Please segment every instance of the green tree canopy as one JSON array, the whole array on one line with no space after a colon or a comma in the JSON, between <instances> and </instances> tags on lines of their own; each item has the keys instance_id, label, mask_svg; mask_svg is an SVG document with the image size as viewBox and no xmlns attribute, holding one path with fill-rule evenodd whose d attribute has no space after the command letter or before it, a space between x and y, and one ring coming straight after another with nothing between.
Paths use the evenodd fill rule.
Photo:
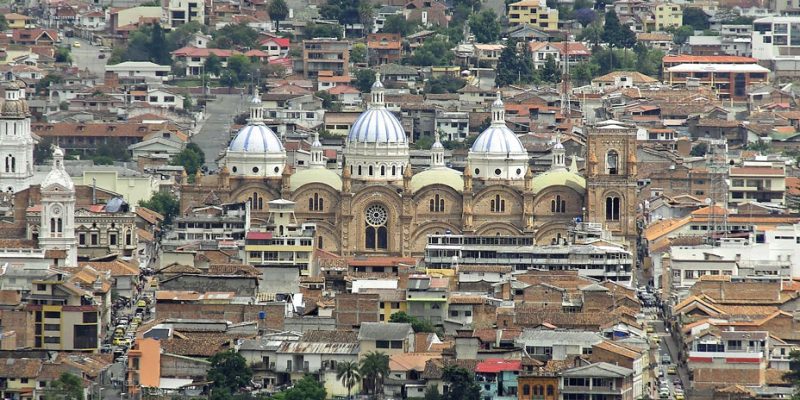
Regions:
<instances>
[{"instance_id":1,"label":"green tree canopy","mask_svg":"<svg viewBox=\"0 0 800 400\"><path fill-rule=\"evenodd\" d=\"M417 24L413 21L409 21L402 15L391 15L386 18L382 30L385 33L396 33L402 36L406 36L410 34L415 32L417 28Z\"/></svg>"},{"instance_id":2,"label":"green tree canopy","mask_svg":"<svg viewBox=\"0 0 800 400\"><path fill-rule=\"evenodd\" d=\"M492 43L497 41L500 37L501 27L496 14L490 9L486 9L470 16L469 21L469 27L471 31L475 36L476 41L480 43Z\"/></svg>"},{"instance_id":3,"label":"green tree canopy","mask_svg":"<svg viewBox=\"0 0 800 400\"><path fill-rule=\"evenodd\" d=\"M361 6L361 0L329 0L326 5L322 6L320 9L320 14L323 18L335 20L344 25L349 25L361 22L360 8ZM368 0L363 1L368 2Z\"/></svg>"},{"instance_id":4,"label":"green tree canopy","mask_svg":"<svg viewBox=\"0 0 800 400\"><path fill-rule=\"evenodd\" d=\"M40 142L35 145L34 152L34 160L35 164L43 164L52 158L53 148L53 139L50 137L44 137Z\"/></svg>"},{"instance_id":5,"label":"green tree canopy","mask_svg":"<svg viewBox=\"0 0 800 400\"><path fill-rule=\"evenodd\" d=\"M693 146L690 152L690 155L694 157L700 157L705 156L706 152L707 154L708 147L706 142L700 142Z\"/></svg>"},{"instance_id":6,"label":"green tree canopy","mask_svg":"<svg viewBox=\"0 0 800 400\"><path fill-rule=\"evenodd\" d=\"M130 154L127 148L119 139L113 137L100 144L95 150L93 156L107 157L115 161L126 161L130 160Z\"/></svg>"},{"instance_id":7,"label":"green tree canopy","mask_svg":"<svg viewBox=\"0 0 800 400\"><path fill-rule=\"evenodd\" d=\"M348 400L351 394L352 388L356 386L360 377L359 367L356 361L344 361L337 364L337 369L336 376L337 380L341 381L343 385L347 388L348 392Z\"/></svg>"},{"instance_id":8,"label":"green tree canopy","mask_svg":"<svg viewBox=\"0 0 800 400\"><path fill-rule=\"evenodd\" d=\"M460 78L447 75L429 79L425 84L425 92L433 94L455 93L466 85L466 81Z\"/></svg>"},{"instance_id":9,"label":"green tree canopy","mask_svg":"<svg viewBox=\"0 0 800 400\"><path fill-rule=\"evenodd\" d=\"M45 400L84 400L84 392L83 383L81 378L71 373L66 372L61 374L59 378L51 383L49 388L45 390L45 395L43 396Z\"/></svg>"},{"instance_id":10,"label":"green tree canopy","mask_svg":"<svg viewBox=\"0 0 800 400\"><path fill-rule=\"evenodd\" d=\"M354 43L350 50L350 61L354 63L363 63L367 61L367 50L368 52L367 46L363 43Z\"/></svg>"},{"instance_id":11,"label":"green tree canopy","mask_svg":"<svg viewBox=\"0 0 800 400\"><path fill-rule=\"evenodd\" d=\"M166 37L164 31L158 23L152 26L149 45L151 46L150 51L150 58L152 62L161 65L170 65L172 60L167 45Z\"/></svg>"},{"instance_id":12,"label":"green tree canopy","mask_svg":"<svg viewBox=\"0 0 800 400\"><path fill-rule=\"evenodd\" d=\"M249 385L252 377L252 372L245 359L240 355L232 350L228 350L216 354L209 359L211 364L207 374L207 380L213 381L212 386L215 391L227 392L232 394Z\"/></svg>"},{"instance_id":13,"label":"green tree canopy","mask_svg":"<svg viewBox=\"0 0 800 400\"><path fill-rule=\"evenodd\" d=\"M690 26L694 28L694 30L704 30L710 27L709 15L704 12L702 8L694 7L685 7L683 10L683 24Z\"/></svg>"},{"instance_id":14,"label":"green tree canopy","mask_svg":"<svg viewBox=\"0 0 800 400\"><path fill-rule=\"evenodd\" d=\"M169 52L186 46L194 35L199 32L202 32L205 26L196 21L192 21L173 28L173 30L166 34L166 41Z\"/></svg>"},{"instance_id":15,"label":"green tree canopy","mask_svg":"<svg viewBox=\"0 0 800 400\"><path fill-rule=\"evenodd\" d=\"M58 47L56 51L55 58L55 62L60 63L71 63L72 59L70 49L70 48L65 46L63 47Z\"/></svg>"},{"instance_id":16,"label":"green tree canopy","mask_svg":"<svg viewBox=\"0 0 800 400\"><path fill-rule=\"evenodd\" d=\"M552 54L548 54L544 65L541 72L541 77L543 81L551 83L557 83L561 81L561 72Z\"/></svg>"},{"instance_id":17,"label":"green tree canopy","mask_svg":"<svg viewBox=\"0 0 800 400\"><path fill-rule=\"evenodd\" d=\"M449 389L443 397L443 400L480 400L480 387L475 381L473 373L461 367L451 365L444 368L443 373L443 381L447 384Z\"/></svg>"},{"instance_id":18,"label":"green tree canopy","mask_svg":"<svg viewBox=\"0 0 800 400\"><path fill-rule=\"evenodd\" d=\"M279 26L281 21L283 21L288 17L289 13L289 9L287 3L283 0L272 0L268 8L268 13L272 21L275 21L276 32L280 30Z\"/></svg>"},{"instance_id":19,"label":"green tree canopy","mask_svg":"<svg viewBox=\"0 0 800 400\"><path fill-rule=\"evenodd\" d=\"M371 88L374 83L376 79L376 75L374 69L358 69L355 74L356 78L355 85L356 88L363 93L367 93L371 91Z\"/></svg>"},{"instance_id":20,"label":"green tree canopy","mask_svg":"<svg viewBox=\"0 0 800 400\"><path fill-rule=\"evenodd\" d=\"M688 38L694 34L694 27L687 25L683 25L675 30L673 34L673 39L674 43L679 44L683 44L687 42Z\"/></svg>"},{"instance_id":21,"label":"green tree canopy","mask_svg":"<svg viewBox=\"0 0 800 400\"><path fill-rule=\"evenodd\" d=\"M171 162L171 165L179 166L183 166L186 171L187 175L194 175L202 166L204 164L205 158L204 152L194 143L188 143L186 147L179 153L175 155Z\"/></svg>"},{"instance_id":22,"label":"green tree canopy","mask_svg":"<svg viewBox=\"0 0 800 400\"><path fill-rule=\"evenodd\" d=\"M539 81L540 77L539 71L534 68L532 55L528 45L524 44L521 51L517 51L518 47L516 40L509 40L500 55L497 66L495 82L498 87L502 87L516 82L527 83L531 83Z\"/></svg>"},{"instance_id":23,"label":"green tree canopy","mask_svg":"<svg viewBox=\"0 0 800 400\"><path fill-rule=\"evenodd\" d=\"M402 311L391 314L389 322L392 323L410 323L415 333L424 332L434 332L434 327L431 322L409 315ZM432 143L432 141L428 144L420 144L419 149L429 149ZM417 142L424 141L421 137Z\"/></svg>"},{"instance_id":24,"label":"green tree canopy","mask_svg":"<svg viewBox=\"0 0 800 400\"><path fill-rule=\"evenodd\" d=\"M220 76L222 69L222 62L220 58L215 53L211 53L206 59L204 66L204 72L211 75Z\"/></svg>"},{"instance_id":25,"label":"green tree canopy","mask_svg":"<svg viewBox=\"0 0 800 400\"><path fill-rule=\"evenodd\" d=\"M369 352L362 358L359 370L364 382L364 389L367 394L371 392L374 394L382 393L382 387L384 379L389 374L389 356L384 353L378 352Z\"/></svg>"},{"instance_id":26,"label":"green tree canopy","mask_svg":"<svg viewBox=\"0 0 800 400\"><path fill-rule=\"evenodd\" d=\"M343 34L342 30L342 26L333 24L325 24L310 22L304 29L304 36L307 38L328 37L337 38L341 38Z\"/></svg>"},{"instance_id":27,"label":"green tree canopy","mask_svg":"<svg viewBox=\"0 0 800 400\"><path fill-rule=\"evenodd\" d=\"M164 223L168 225L172 223L172 218L179 214L179 203L176 197L167 192L158 192L152 196L149 200L139 202L139 206L147 208L162 214L165 218Z\"/></svg>"},{"instance_id":28,"label":"green tree canopy","mask_svg":"<svg viewBox=\"0 0 800 400\"><path fill-rule=\"evenodd\" d=\"M279 393L272 397L273 400L325 400L327 396L327 393L323 385L310 375L306 375L300 380L295 383L292 388Z\"/></svg>"},{"instance_id":29,"label":"green tree canopy","mask_svg":"<svg viewBox=\"0 0 800 400\"><path fill-rule=\"evenodd\" d=\"M226 49L230 49L238 47L248 47L253 48L257 46L258 32L244 23L238 24L230 24L225 26L221 29L214 31L212 35L214 41L208 46L211 47Z\"/></svg>"},{"instance_id":30,"label":"green tree canopy","mask_svg":"<svg viewBox=\"0 0 800 400\"><path fill-rule=\"evenodd\" d=\"M439 38L433 38L426 41L415 50L411 58L411 63L415 65L424 66L437 66L450 65L453 55L450 43Z\"/></svg>"},{"instance_id":31,"label":"green tree canopy","mask_svg":"<svg viewBox=\"0 0 800 400\"><path fill-rule=\"evenodd\" d=\"M338 102L335 96L331 94L327 91L319 91L315 92L315 96L322 100L322 106L325 110L330 111L337 112L342 110L342 104Z\"/></svg>"},{"instance_id":32,"label":"green tree canopy","mask_svg":"<svg viewBox=\"0 0 800 400\"><path fill-rule=\"evenodd\" d=\"M789 371L783 374L783 380L789 383L795 388L794 396L791 398L796 400L796 399L800 398L800 350L792 350L789 355L790 360L789 365Z\"/></svg>"}]
</instances>

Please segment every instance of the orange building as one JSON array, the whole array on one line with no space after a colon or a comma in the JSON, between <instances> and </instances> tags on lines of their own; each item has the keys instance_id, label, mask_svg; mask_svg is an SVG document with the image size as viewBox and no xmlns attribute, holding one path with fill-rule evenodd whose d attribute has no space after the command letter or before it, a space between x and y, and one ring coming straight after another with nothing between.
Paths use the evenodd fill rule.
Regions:
<instances>
[{"instance_id":1,"label":"orange building","mask_svg":"<svg viewBox=\"0 0 800 400\"><path fill-rule=\"evenodd\" d=\"M128 352L128 365L127 390L131 398L140 398L136 395L145 387L159 388L160 384L160 357L161 349L159 340L148 338L137 339L134 347Z\"/></svg>"},{"instance_id":2,"label":"orange building","mask_svg":"<svg viewBox=\"0 0 800 400\"><path fill-rule=\"evenodd\" d=\"M559 399L559 377L557 373L536 372L538 375L520 375L518 379L518 400L555 400Z\"/></svg>"}]
</instances>

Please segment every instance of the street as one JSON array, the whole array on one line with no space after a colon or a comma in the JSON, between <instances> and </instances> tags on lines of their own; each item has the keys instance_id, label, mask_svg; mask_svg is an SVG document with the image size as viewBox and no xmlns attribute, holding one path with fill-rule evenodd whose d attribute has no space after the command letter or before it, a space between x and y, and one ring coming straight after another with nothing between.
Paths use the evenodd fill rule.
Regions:
<instances>
[{"instance_id":1,"label":"street","mask_svg":"<svg viewBox=\"0 0 800 400\"><path fill-rule=\"evenodd\" d=\"M88 68L90 72L95 74L102 79L105 73L105 68L110 53L108 53L106 58L99 60L100 48L95 46L85 40L77 38L64 38L64 44L70 46L73 64L83 70ZM72 45L76 42L80 43L81 47L75 47Z\"/></svg>"},{"instance_id":2,"label":"street","mask_svg":"<svg viewBox=\"0 0 800 400\"><path fill-rule=\"evenodd\" d=\"M227 145L230 138L228 134L234 118L238 114L247 111L244 105L248 96L242 96L238 94L231 95L223 94L218 94L214 100L206 104L206 119L201 122L202 127L198 133L191 137L191 141L199 146L205 154L205 165L211 172L217 169L216 160L220 153Z\"/></svg>"},{"instance_id":3,"label":"street","mask_svg":"<svg viewBox=\"0 0 800 400\"><path fill-rule=\"evenodd\" d=\"M690 383L687 369L679 362L679 357L678 348L673 337L666 331L664 322L660 319L651 322L655 330L655 334L659 337L659 347L657 361L659 364L659 368L663 368L664 372L664 376L668 384L670 391L670 398L674 400L675 388L673 381L677 376L679 378L684 392L688 392ZM669 365L661 363L661 360L664 355L668 355L672 361L671 365L676 365L677 375L670 375L666 373Z\"/></svg>"}]
</instances>

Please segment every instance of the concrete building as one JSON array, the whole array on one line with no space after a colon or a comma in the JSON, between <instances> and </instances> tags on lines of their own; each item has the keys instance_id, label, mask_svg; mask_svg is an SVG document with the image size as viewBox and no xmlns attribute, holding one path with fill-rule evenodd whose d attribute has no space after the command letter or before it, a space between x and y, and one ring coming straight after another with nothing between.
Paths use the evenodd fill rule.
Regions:
<instances>
[{"instance_id":1,"label":"concrete building","mask_svg":"<svg viewBox=\"0 0 800 400\"><path fill-rule=\"evenodd\" d=\"M107 65L105 68L107 73L112 73L116 75L120 78L143 78L145 82L162 83L169 79L171 68L169 65L159 65L151 62L143 61L127 61L112 65Z\"/></svg>"},{"instance_id":2,"label":"concrete building","mask_svg":"<svg viewBox=\"0 0 800 400\"><path fill-rule=\"evenodd\" d=\"M785 204L786 178L786 172L783 165L766 165L763 163L751 163L746 162L743 166L735 167L730 167L729 176L731 183L729 190L730 194L728 201L730 205L740 205L747 202L752 202L769 203L779 205Z\"/></svg>"},{"instance_id":3,"label":"concrete building","mask_svg":"<svg viewBox=\"0 0 800 400\"><path fill-rule=\"evenodd\" d=\"M768 67L775 73L776 77L790 77L798 75L796 64L800 58L800 16L772 16L757 19L753 22L752 39L752 53L754 58L758 59L761 64Z\"/></svg>"},{"instance_id":4,"label":"concrete building","mask_svg":"<svg viewBox=\"0 0 800 400\"><path fill-rule=\"evenodd\" d=\"M197 22L204 26L206 22L205 2L197 0L166 0L163 9L164 15L162 15L162 19L166 24L167 27L174 28L189 22Z\"/></svg>"},{"instance_id":5,"label":"concrete building","mask_svg":"<svg viewBox=\"0 0 800 400\"><path fill-rule=\"evenodd\" d=\"M168 238L180 241L240 240L245 238L245 233L249 231L250 223L249 202L232 203L195 208L185 215L175 218L173 225L175 227Z\"/></svg>"},{"instance_id":6,"label":"concrete building","mask_svg":"<svg viewBox=\"0 0 800 400\"><path fill-rule=\"evenodd\" d=\"M757 64L682 64L665 69L671 85L683 84L688 86L695 84L712 87L722 99L747 100L746 89L752 84L763 84L768 83L770 70Z\"/></svg>"},{"instance_id":7,"label":"concrete building","mask_svg":"<svg viewBox=\"0 0 800 400\"><path fill-rule=\"evenodd\" d=\"M559 14L557 9L552 9L547 6L544 0L524 0L509 4L508 13L509 25L514 25L527 24L539 29L550 31L558 30L558 26Z\"/></svg>"},{"instance_id":8,"label":"concrete building","mask_svg":"<svg viewBox=\"0 0 800 400\"><path fill-rule=\"evenodd\" d=\"M654 7L655 27L656 31L665 31L670 28L675 28L683 25L683 7L679 4L670 2L658 4Z\"/></svg>"},{"instance_id":9,"label":"concrete building","mask_svg":"<svg viewBox=\"0 0 800 400\"><path fill-rule=\"evenodd\" d=\"M306 78L314 78L318 76L321 71L331 71L336 76L345 76L349 75L349 42L332 39L312 39L303 41L302 69L303 73Z\"/></svg>"}]
</instances>

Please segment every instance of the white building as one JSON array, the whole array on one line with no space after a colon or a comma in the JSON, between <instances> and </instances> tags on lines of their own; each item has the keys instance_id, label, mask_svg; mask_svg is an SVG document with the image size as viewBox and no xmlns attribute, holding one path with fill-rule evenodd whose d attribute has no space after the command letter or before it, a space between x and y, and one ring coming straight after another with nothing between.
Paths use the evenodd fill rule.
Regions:
<instances>
[{"instance_id":1,"label":"white building","mask_svg":"<svg viewBox=\"0 0 800 400\"><path fill-rule=\"evenodd\" d=\"M797 75L796 61L800 61L800 16L792 16L780 17L772 16L757 19L753 22L752 39L752 56L762 62L769 61L774 72L778 75Z\"/></svg>"},{"instance_id":2,"label":"white building","mask_svg":"<svg viewBox=\"0 0 800 400\"><path fill-rule=\"evenodd\" d=\"M185 96L161 89L149 89L143 102L147 103L152 106L173 109L183 109L183 107Z\"/></svg>"},{"instance_id":3,"label":"white building","mask_svg":"<svg viewBox=\"0 0 800 400\"><path fill-rule=\"evenodd\" d=\"M0 166L0 190L15 193L28 188L33 174L33 152L36 141L31 133L30 120L30 112L25 97L25 92L15 83L11 83L6 87L5 99L0 110L0 156L3 160Z\"/></svg>"},{"instance_id":4,"label":"white building","mask_svg":"<svg viewBox=\"0 0 800 400\"><path fill-rule=\"evenodd\" d=\"M46 250L62 250L66 251L65 265L69 267L77 267L77 240L75 234L75 188L72 180L64 168L63 162L64 152L57 146L53 153L53 168L41 184L41 213L38 237L39 247Z\"/></svg>"},{"instance_id":5,"label":"white building","mask_svg":"<svg viewBox=\"0 0 800 400\"><path fill-rule=\"evenodd\" d=\"M163 9L162 21L165 22L167 27L174 28L189 22L195 21L205 26L205 2L198 0L169 0Z\"/></svg>"},{"instance_id":6,"label":"white building","mask_svg":"<svg viewBox=\"0 0 800 400\"><path fill-rule=\"evenodd\" d=\"M435 120L435 132L444 138L443 140L450 141L456 140L459 141L463 141L469 135L469 113L457 111L449 111L437 110Z\"/></svg>"},{"instance_id":7,"label":"white building","mask_svg":"<svg viewBox=\"0 0 800 400\"><path fill-rule=\"evenodd\" d=\"M159 65L151 62L141 61L128 61L117 64L106 66L106 72L112 72L121 78L129 77L138 78L142 78L148 82L163 82L169 79L171 68L169 65Z\"/></svg>"}]
</instances>

